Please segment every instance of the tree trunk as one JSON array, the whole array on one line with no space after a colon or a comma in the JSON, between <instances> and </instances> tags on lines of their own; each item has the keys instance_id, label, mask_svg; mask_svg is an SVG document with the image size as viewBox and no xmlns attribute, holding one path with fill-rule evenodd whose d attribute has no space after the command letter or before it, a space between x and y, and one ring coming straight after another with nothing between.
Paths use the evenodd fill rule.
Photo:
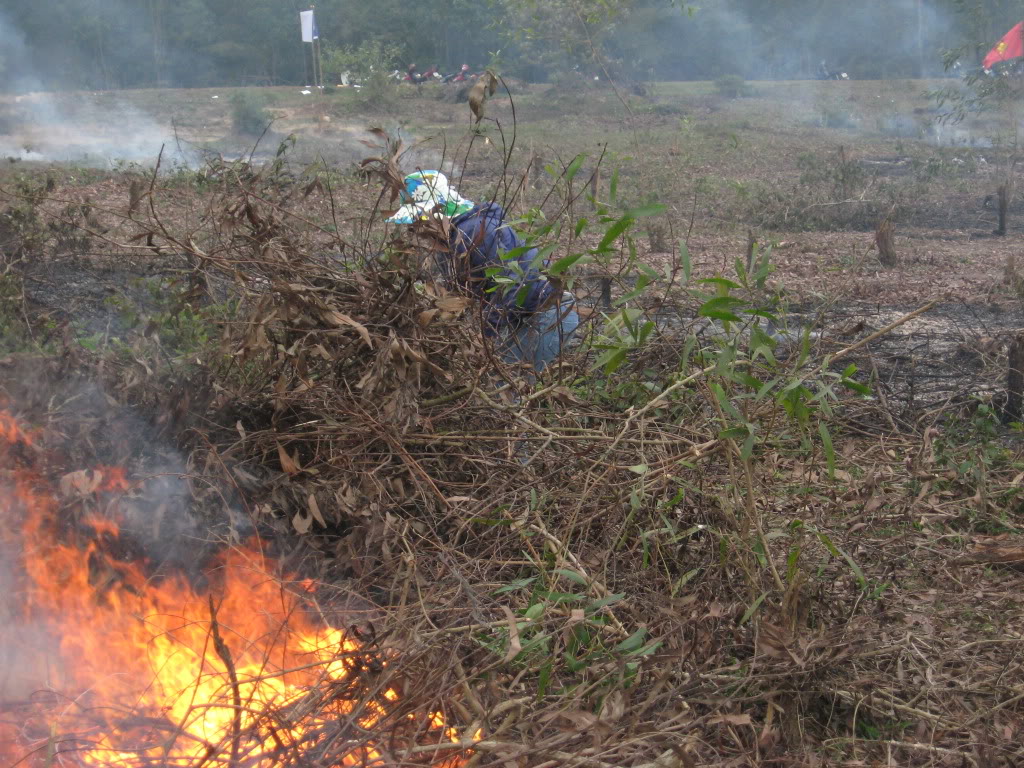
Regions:
<instances>
[{"instance_id":1,"label":"tree trunk","mask_svg":"<svg viewBox=\"0 0 1024 768\"><path fill-rule=\"evenodd\" d=\"M997 190L998 210L998 227L993 233L1000 236L1005 236L1007 229L1007 217L1011 194L1011 188L1009 182L1000 185Z\"/></svg>"}]
</instances>

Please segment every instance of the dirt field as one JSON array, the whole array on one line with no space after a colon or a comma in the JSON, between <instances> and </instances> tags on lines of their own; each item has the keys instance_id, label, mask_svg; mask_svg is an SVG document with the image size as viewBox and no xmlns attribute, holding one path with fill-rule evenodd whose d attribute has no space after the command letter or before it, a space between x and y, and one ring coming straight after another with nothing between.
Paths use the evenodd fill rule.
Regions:
<instances>
[{"instance_id":1,"label":"dirt field","mask_svg":"<svg viewBox=\"0 0 1024 768\"><path fill-rule=\"evenodd\" d=\"M603 154L602 195L614 170L621 172L619 196L625 203L664 202L669 209L642 244L643 258L655 266L672 257L659 252L685 237L696 268L703 276L729 272L752 231L762 244L775 244L773 285L785 288L787 299L827 329L853 317L877 328L892 316L939 298L940 311L900 330L910 339L936 317L955 316L957 322L931 329L958 343L998 351L1020 324L1020 300L1003 279L1024 221L1022 197L1011 200L1008 236L996 237L995 191L1011 160L1005 145L1014 131L1012 115L997 115L944 125L928 93L952 81L749 83L750 96L732 99L719 96L711 83L657 84L645 98L584 84L512 87L512 98L494 98L483 135L468 134L469 109L440 87L402 88L396 101L385 108L368 108L351 88L320 96L294 88L226 89L8 96L0 104L0 146L10 152L7 176L51 168L38 157L79 157L49 171L62 182L60 199L91 201L114 232L102 239L118 240L127 176L165 149L165 164L200 164L204 151L236 156L272 157L279 141L292 134L298 141L287 157L297 173L312 164L346 173L368 154L366 128L380 125L418 144L404 159L409 168L441 165L456 172L468 197L505 196L531 162L564 167L576 153L588 154L581 173L588 177ZM238 98L258 101L274 121L260 141L233 131L233 105ZM874 245L874 228L890 213L895 217L899 265L882 270ZM517 208L543 200L544 174L536 171ZM52 302L66 307L66 288ZM590 294L596 284L586 280L581 291Z\"/></svg>"}]
</instances>

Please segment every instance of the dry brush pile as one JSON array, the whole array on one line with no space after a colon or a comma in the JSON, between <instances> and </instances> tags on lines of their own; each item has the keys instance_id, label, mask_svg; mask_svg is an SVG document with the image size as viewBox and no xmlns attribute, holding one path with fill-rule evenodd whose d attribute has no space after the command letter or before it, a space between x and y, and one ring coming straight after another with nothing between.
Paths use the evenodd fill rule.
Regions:
<instances>
[{"instance_id":1,"label":"dry brush pile","mask_svg":"<svg viewBox=\"0 0 1024 768\"><path fill-rule=\"evenodd\" d=\"M1014 461L991 446L965 470L957 445L930 432L857 435L842 416L851 398L886 422L852 370L821 364L808 347L784 352L752 319L772 308L763 288L768 258L704 286L658 288L661 302L686 298L719 332L698 336L649 323L640 294L609 319L593 314L582 348L533 388L500 364L479 330L478 303L431 279L423 264L435 256L437 229L388 234L365 218L382 219L377 207L356 221L315 221L303 213L304 195L334 200L329 182L306 185L240 164L220 171L202 216L190 231L163 224L157 180L134 242L187 263L183 302L216 327L200 359L170 352L158 327L122 343L105 357L102 374L117 397L145 410L189 453L187 473L205 515L243 510L264 536L282 541L288 564L323 584L309 600L329 612L359 596L361 637L389 655L373 672L474 738L462 743L470 765L577 766L811 765L884 759L918 765L1010 765L1021 759L1019 702L1019 623L1008 613L1015 574L997 573L1000 595L976 610L996 627L979 639L953 630L963 601L945 537L956 529L960 547L995 520L1013 531ZM393 152L377 164L385 185L378 208L387 207L399 176ZM310 717L331 707L332 688L308 698ZM630 258L628 220L613 236L615 254ZM281 755L282 765L307 765L302 756ZM607 233L628 217L607 215Z\"/></svg>"}]
</instances>

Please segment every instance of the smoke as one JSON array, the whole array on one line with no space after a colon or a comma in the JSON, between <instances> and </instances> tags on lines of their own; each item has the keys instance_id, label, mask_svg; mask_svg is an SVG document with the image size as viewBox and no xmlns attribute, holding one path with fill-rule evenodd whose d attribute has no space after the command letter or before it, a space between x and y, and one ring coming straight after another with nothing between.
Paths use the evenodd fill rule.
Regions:
<instances>
[{"instance_id":1,"label":"smoke","mask_svg":"<svg viewBox=\"0 0 1024 768\"><path fill-rule=\"evenodd\" d=\"M107 167L121 163L154 164L163 147L164 163L193 166L199 162L199 154L186 144L177 140L171 127L158 124L155 120L111 94L94 94L91 103L76 97L73 106L66 106L60 94L45 89L41 80L32 69L32 55L24 35L4 13L0 11L0 50L3 56L3 73L8 92L0 97L0 158L45 162L67 162L97 167Z\"/></svg>"},{"instance_id":2,"label":"smoke","mask_svg":"<svg viewBox=\"0 0 1024 768\"><path fill-rule=\"evenodd\" d=\"M694 15L676 14L668 18L651 6L625 21L615 38L626 65L662 79L709 79L732 74L755 80L814 78L823 59L832 70L846 71L855 79L873 79L942 76L941 50L961 44L965 33L954 12L928 0L867 0L861 3L843 3L808 0L775 4L745 0L721 0L701 6Z\"/></svg>"},{"instance_id":3,"label":"smoke","mask_svg":"<svg viewBox=\"0 0 1024 768\"><path fill-rule=\"evenodd\" d=\"M197 512L204 496L191 486L189 468L177 448L158 436L155 426L130 408L117 403L96 384L59 375L56 367L43 370L22 363L6 370L0 386L0 408L9 409L22 429L45 423L46 429L27 446L17 439L0 446L0 703L24 702L62 678L61 637L48 622L53 616L35 613L31 594L48 584L35 582L26 558L39 558L54 541L79 549L95 582L96 599L103 599L104 579L115 573L118 563L142 564L151 579L185 575L199 591L205 584L204 565L226 545L248 539L256 531L241 514ZM64 566L48 560L46 578L61 579ZM210 498L223 510L224 494L213 492ZM0 721L0 758L5 758L3 725ZM35 512L24 499L29 495L40 500ZM127 488L120 484L118 469L124 469ZM91 543L92 554L88 556L85 542Z\"/></svg>"}]
</instances>

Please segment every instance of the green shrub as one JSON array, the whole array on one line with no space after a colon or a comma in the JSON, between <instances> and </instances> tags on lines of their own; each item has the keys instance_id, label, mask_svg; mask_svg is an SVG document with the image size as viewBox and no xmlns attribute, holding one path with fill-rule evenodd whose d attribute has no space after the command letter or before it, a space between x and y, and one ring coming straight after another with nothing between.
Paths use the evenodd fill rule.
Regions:
<instances>
[{"instance_id":1,"label":"green shrub","mask_svg":"<svg viewBox=\"0 0 1024 768\"><path fill-rule=\"evenodd\" d=\"M266 101L264 94L249 90L236 92L231 99L232 108L231 112L232 126L234 133L243 136L258 136L262 134L273 120L273 116L265 109Z\"/></svg>"},{"instance_id":2,"label":"green shrub","mask_svg":"<svg viewBox=\"0 0 1024 768\"><path fill-rule=\"evenodd\" d=\"M717 93L723 97L732 98L739 98L751 95L751 89L742 77L734 74L720 76L713 82Z\"/></svg>"},{"instance_id":3,"label":"green shrub","mask_svg":"<svg viewBox=\"0 0 1024 768\"><path fill-rule=\"evenodd\" d=\"M398 98L398 83L389 75L401 57L402 50L398 47L378 41L365 41L360 46L328 49L324 62L324 71L328 82L341 82L343 74L360 84L358 102L363 108L379 111L388 111L396 105Z\"/></svg>"}]
</instances>

